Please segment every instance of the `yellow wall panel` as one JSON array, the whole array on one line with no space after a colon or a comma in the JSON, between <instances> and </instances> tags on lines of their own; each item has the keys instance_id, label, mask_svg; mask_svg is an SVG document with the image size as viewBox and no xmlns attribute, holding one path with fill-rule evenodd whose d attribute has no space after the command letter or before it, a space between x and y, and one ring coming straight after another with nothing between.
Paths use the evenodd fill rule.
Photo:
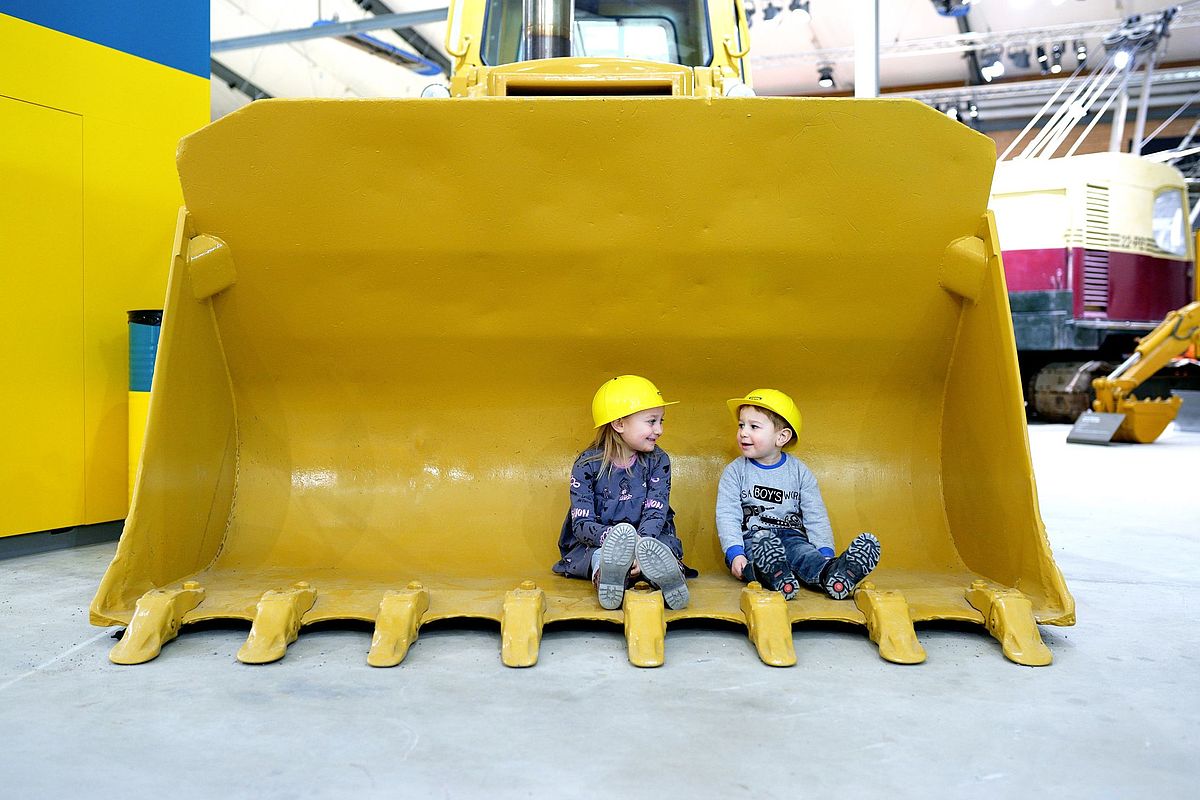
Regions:
<instances>
[{"instance_id":1,"label":"yellow wall panel","mask_svg":"<svg viewBox=\"0 0 1200 800\"><path fill-rule=\"evenodd\" d=\"M0 449L0 529L10 534L48 529L82 517L84 509L83 252L81 236L83 187L82 120L77 115L0 96L0 303L0 333L4 342L0 364L0 415L3 433Z\"/></svg>"},{"instance_id":2,"label":"yellow wall panel","mask_svg":"<svg viewBox=\"0 0 1200 800\"><path fill-rule=\"evenodd\" d=\"M82 243L82 275L74 291L75 323L82 335L72 362L62 361L64 370L75 369L82 391L78 436L83 460L76 469L84 498L81 505L48 510L38 530L124 518L127 506L127 402L128 380L126 310L162 307L174 225L181 198L173 160L179 138L209 122L209 85L206 79L0 14L0 94L68 113L82 132L82 218L56 222L53 237ZM31 152L16 149L6 146L27 170L56 170L55 166ZM0 475L21 474L19 463L6 447L0 451ZM47 357L38 341L22 341L27 358ZM0 202L20 202L11 187L0 185ZM34 505L19 483L11 489L19 504ZM12 528L0 517L0 536L22 532ZM7 313L10 302L0 297L0 314Z\"/></svg>"},{"instance_id":3,"label":"yellow wall panel","mask_svg":"<svg viewBox=\"0 0 1200 800\"><path fill-rule=\"evenodd\" d=\"M181 201L174 161L174 144L164 148L170 132L121 125L103 120L86 119L85 124L85 158L89 168L85 183L86 215L83 234L88 264L84 288L86 416L87 426L86 523L123 518L127 510L127 467L128 337L126 311L133 308L162 308L175 222ZM209 98L206 88L199 99L206 111Z\"/></svg>"}]
</instances>

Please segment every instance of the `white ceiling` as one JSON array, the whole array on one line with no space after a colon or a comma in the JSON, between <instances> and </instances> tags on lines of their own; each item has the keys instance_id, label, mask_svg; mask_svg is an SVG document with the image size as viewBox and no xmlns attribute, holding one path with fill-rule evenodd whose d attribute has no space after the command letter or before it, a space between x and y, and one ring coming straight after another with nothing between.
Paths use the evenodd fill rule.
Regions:
<instances>
[{"instance_id":1,"label":"white ceiling","mask_svg":"<svg viewBox=\"0 0 1200 800\"><path fill-rule=\"evenodd\" d=\"M853 0L811 0L811 19L807 22L800 21L795 14L783 13L770 22L756 22L752 29L752 60L756 90L763 94L820 94L813 50L854 46ZM968 18L973 31L1010 32L1075 23L1120 19L1135 14L1156 12L1171 4L1162 0L975 0ZM937 15L930 0L879 0L881 50L891 43L958 34L957 20ZM965 82L967 72L962 53L940 54L881 58L880 83L884 89L935 83ZM1176 30L1168 44L1168 60L1175 61L1200 59L1200 27ZM834 61L839 88L852 90L855 78L852 59ZM1006 80L1015 77L1036 77L1039 73L1034 61L1028 69L1020 70L1005 58ZM1089 48L1099 44L1099 35L1088 38Z\"/></svg>"},{"instance_id":2,"label":"white ceiling","mask_svg":"<svg viewBox=\"0 0 1200 800\"><path fill-rule=\"evenodd\" d=\"M333 37L217 53L214 57L247 80L276 97L416 97L423 88L439 78L419 75L412 71L351 47ZM211 37L213 41L309 27L319 18L346 22L373 16L347 0L249 0L211 0ZM212 117L216 119L250 101L246 96L229 88L223 81L212 80ZM446 6L444 0L417 3L410 0L393 0L388 4L394 11L405 12ZM418 26L415 30L443 51L445 23ZM412 47L389 29L371 31L369 35L412 53Z\"/></svg>"},{"instance_id":3,"label":"white ceiling","mask_svg":"<svg viewBox=\"0 0 1200 800\"><path fill-rule=\"evenodd\" d=\"M435 80L360 51L334 39L317 39L214 54L220 62L275 97L413 97ZM769 22L758 16L751 27L753 79L759 94L825 94L816 84L819 51L854 47L854 0L810 0L811 17L785 11ZM966 83L967 67L961 52L903 56L886 54L889 44L958 34L956 20L937 15L930 0L879 0L882 57L879 77L884 90L925 84ZM972 31L1015 32L1057 25L1118 19L1133 14L1155 12L1168 5L1161 0L975 0L969 18ZM309 26L319 18L349 21L372 16L349 0L211 0L213 41ZM1166 59L1173 62L1200 60L1200 25L1176 27L1168 44ZM212 112L214 119L248 102L247 96L214 79ZM852 90L854 79L852 58L833 59L836 90ZM445 0L388 0L394 12L406 12L446 6ZM418 25L416 31L442 51L445 23ZM1005 80L1038 74L1036 61L1022 71L1005 58ZM409 51L411 47L388 29L369 34ZM1196 20L1200 2L1191 0L1182 4ZM1088 47L1098 47L1099 35L1088 36ZM1063 58L1068 71L1074 66L1073 55ZM771 0L786 9L789 0ZM758 0L758 9L764 9L768 0Z\"/></svg>"}]
</instances>

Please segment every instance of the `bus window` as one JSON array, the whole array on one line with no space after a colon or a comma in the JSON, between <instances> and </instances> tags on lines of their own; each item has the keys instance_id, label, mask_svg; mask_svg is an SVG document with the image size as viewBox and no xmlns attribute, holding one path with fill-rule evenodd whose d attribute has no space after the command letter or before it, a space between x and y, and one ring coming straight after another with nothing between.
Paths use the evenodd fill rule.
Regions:
<instances>
[{"instance_id":1,"label":"bus window","mask_svg":"<svg viewBox=\"0 0 1200 800\"><path fill-rule=\"evenodd\" d=\"M1162 250L1173 255L1186 256L1187 250L1186 227L1183 210L1182 189L1166 189L1156 193L1153 206L1153 232L1157 246Z\"/></svg>"},{"instance_id":2,"label":"bus window","mask_svg":"<svg viewBox=\"0 0 1200 800\"><path fill-rule=\"evenodd\" d=\"M674 63L692 67L709 65L712 60L712 45L708 24L706 0L656 0L652 2L635 2L631 0L576 0L572 55L583 57L620 57ZM489 0L485 16L482 49L482 63L492 66L523 60L522 0Z\"/></svg>"}]
</instances>

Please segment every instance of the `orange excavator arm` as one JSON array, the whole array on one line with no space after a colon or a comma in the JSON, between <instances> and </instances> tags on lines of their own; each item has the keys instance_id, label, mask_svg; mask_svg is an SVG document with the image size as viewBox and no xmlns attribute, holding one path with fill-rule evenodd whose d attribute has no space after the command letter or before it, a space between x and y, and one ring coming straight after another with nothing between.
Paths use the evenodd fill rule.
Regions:
<instances>
[{"instance_id":1,"label":"orange excavator arm","mask_svg":"<svg viewBox=\"0 0 1200 800\"><path fill-rule=\"evenodd\" d=\"M1133 354L1107 377L1094 380L1093 385L1096 391L1095 411L1115 414L1121 400L1132 395L1135 389L1165 366L1173 358L1185 352L1190 345L1200 343L1200 300L1170 313L1159 326L1141 340Z\"/></svg>"},{"instance_id":2,"label":"orange excavator arm","mask_svg":"<svg viewBox=\"0 0 1200 800\"><path fill-rule=\"evenodd\" d=\"M1180 397L1140 400L1132 395L1135 389L1169 363L1171 359L1185 352L1188 348L1200 342L1200 302L1194 302L1169 314L1163 322L1141 340L1134 353L1108 376L1092 381L1097 396L1092 408L1098 413L1121 413L1125 416L1113 439L1126 442L1149 443L1155 441L1169 423L1175 419L1182 401Z\"/></svg>"}]
</instances>

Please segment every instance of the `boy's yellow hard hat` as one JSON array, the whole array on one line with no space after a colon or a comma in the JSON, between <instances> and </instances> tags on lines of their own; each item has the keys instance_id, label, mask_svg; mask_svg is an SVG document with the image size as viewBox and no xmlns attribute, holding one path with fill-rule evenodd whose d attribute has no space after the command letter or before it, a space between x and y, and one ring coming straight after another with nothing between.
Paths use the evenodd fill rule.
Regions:
<instances>
[{"instance_id":1,"label":"boy's yellow hard hat","mask_svg":"<svg viewBox=\"0 0 1200 800\"><path fill-rule=\"evenodd\" d=\"M679 401L665 402L661 393L651 381L637 375L624 375L606 381L597 391L592 402L592 412L595 427L599 427L636 412L658 407L676 404Z\"/></svg>"},{"instance_id":2,"label":"boy's yellow hard hat","mask_svg":"<svg viewBox=\"0 0 1200 800\"><path fill-rule=\"evenodd\" d=\"M802 421L802 416L795 402L786 394L779 390L763 388L752 391L744 397L727 400L727 404L735 420L739 420L739 410L741 406L748 405L761 407L771 410L783 418L793 430L793 436L788 445L794 444L798 440Z\"/></svg>"}]
</instances>

